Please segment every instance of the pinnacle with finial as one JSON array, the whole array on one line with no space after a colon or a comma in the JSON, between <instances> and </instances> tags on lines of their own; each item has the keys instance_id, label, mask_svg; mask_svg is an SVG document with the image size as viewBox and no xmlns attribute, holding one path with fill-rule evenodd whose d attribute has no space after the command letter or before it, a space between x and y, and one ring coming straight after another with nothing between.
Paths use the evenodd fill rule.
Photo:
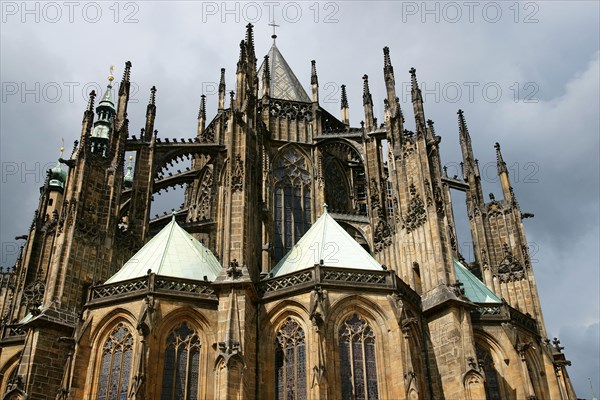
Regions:
<instances>
[{"instance_id":1,"label":"pinnacle with finial","mask_svg":"<svg viewBox=\"0 0 600 400\"><path fill-rule=\"evenodd\" d=\"M392 67L389 51L389 46L388 48L387 46L383 48L384 56L384 73L389 73L393 75L393 65Z\"/></svg>"},{"instance_id":2,"label":"pinnacle with finial","mask_svg":"<svg viewBox=\"0 0 600 400\"><path fill-rule=\"evenodd\" d=\"M315 60L311 60L311 84L318 84L318 80L316 68L316 62Z\"/></svg>"},{"instance_id":3,"label":"pinnacle with finial","mask_svg":"<svg viewBox=\"0 0 600 400\"><path fill-rule=\"evenodd\" d=\"M151 91L150 99L149 104L154 105L155 105L156 93L157 90L155 86L152 86Z\"/></svg>"},{"instance_id":4,"label":"pinnacle with finial","mask_svg":"<svg viewBox=\"0 0 600 400\"><path fill-rule=\"evenodd\" d=\"M348 102L346 90L346 85L342 84L344 85L341 85L341 108L348 108Z\"/></svg>"},{"instance_id":5,"label":"pinnacle with finial","mask_svg":"<svg viewBox=\"0 0 600 400\"><path fill-rule=\"evenodd\" d=\"M362 79L363 79L363 103L364 105L368 104L372 104L372 99L369 86L368 80L368 76L369 75L365 74Z\"/></svg>"},{"instance_id":6,"label":"pinnacle with finial","mask_svg":"<svg viewBox=\"0 0 600 400\"><path fill-rule=\"evenodd\" d=\"M94 105L95 101L96 94L95 90L92 90L89 95L87 110L88 111L93 112Z\"/></svg>"},{"instance_id":7,"label":"pinnacle with finial","mask_svg":"<svg viewBox=\"0 0 600 400\"><path fill-rule=\"evenodd\" d=\"M506 173L508 172L507 167L502 155L500 145L497 141L494 146L496 150L497 162L498 174Z\"/></svg>"},{"instance_id":8,"label":"pinnacle with finial","mask_svg":"<svg viewBox=\"0 0 600 400\"><path fill-rule=\"evenodd\" d=\"M457 113L458 114L459 130L460 135L466 137L464 138L470 139L470 137L463 110L459 109Z\"/></svg>"},{"instance_id":9,"label":"pinnacle with finial","mask_svg":"<svg viewBox=\"0 0 600 400\"><path fill-rule=\"evenodd\" d=\"M200 109L199 107L198 119L202 118L206 119L206 97L203 93L201 96Z\"/></svg>"}]
</instances>

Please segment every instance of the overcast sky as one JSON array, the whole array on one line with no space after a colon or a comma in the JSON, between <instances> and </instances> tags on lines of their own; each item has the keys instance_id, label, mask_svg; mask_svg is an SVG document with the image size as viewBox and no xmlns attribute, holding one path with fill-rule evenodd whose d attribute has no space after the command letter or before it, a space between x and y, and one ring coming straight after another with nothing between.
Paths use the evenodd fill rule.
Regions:
<instances>
[{"instance_id":1,"label":"overcast sky","mask_svg":"<svg viewBox=\"0 0 600 400\"><path fill-rule=\"evenodd\" d=\"M310 94L310 60L316 59L322 105L335 115L339 115L339 86L347 84L351 124L357 127L362 119L362 74L369 74L377 116L382 121L384 90L382 48L389 45L398 91L409 129L414 129L408 86L410 68L415 66L424 96L426 117L435 121L436 132L442 136L442 157L451 172L460 161L456 111L463 108L485 181L484 191L502 197L496 177L494 143L500 143L522 211L534 213L536 218L524 220L549 336L559 336L573 365L569 370L579 397L592 398L589 377L597 394L600 390L599 279L599 3L595 1L489 2L417 2L367 1L223 3L219 2L27 2L2 1L1 32L1 185L0 206L2 251L0 265L13 265L18 245L13 238L28 231L47 167L57 159L63 138L68 156L80 134L81 120L90 89L103 92L110 64L114 64L116 81L120 80L125 61L132 61L132 102L129 109L130 133L140 135L151 85L157 86L157 128L161 137L194 137L200 94L207 94L209 119L216 113L216 87L221 66L226 68L228 91L234 88L235 68L247 22L255 23L255 44L259 63L271 44L271 18L279 24L277 46ZM152 214L180 206L182 194L169 194L170 203ZM469 238L462 228L461 249L469 254Z\"/></svg>"}]
</instances>

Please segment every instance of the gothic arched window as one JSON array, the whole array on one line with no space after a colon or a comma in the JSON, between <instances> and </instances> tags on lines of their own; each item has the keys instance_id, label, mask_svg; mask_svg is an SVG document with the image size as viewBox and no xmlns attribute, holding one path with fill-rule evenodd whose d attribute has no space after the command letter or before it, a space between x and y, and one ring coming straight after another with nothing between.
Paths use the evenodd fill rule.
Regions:
<instances>
[{"instance_id":1,"label":"gothic arched window","mask_svg":"<svg viewBox=\"0 0 600 400\"><path fill-rule=\"evenodd\" d=\"M161 400L189 400L199 398L199 379L200 353L201 343L198 334L188 326L187 322L183 322L169 333L166 340L166 348L164 352L164 359Z\"/></svg>"},{"instance_id":2,"label":"gothic arched window","mask_svg":"<svg viewBox=\"0 0 600 400\"><path fill-rule=\"evenodd\" d=\"M486 396L486 400L500 400L501 398L499 380L497 371L494 365L493 357L489 351L481 346L477 345L476 350L478 361L484 370L486 379L484 385Z\"/></svg>"},{"instance_id":3,"label":"gothic arched window","mask_svg":"<svg viewBox=\"0 0 600 400\"><path fill-rule=\"evenodd\" d=\"M343 168L338 160L332 157L329 157L324 162L325 190L325 199L330 210L334 212L346 212L349 210L350 198L351 195L348 186L346 174Z\"/></svg>"},{"instance_id":4,"label":"gothic arched window","mask_svg":"<svg viewBox=\"0 0 600 400\"><path fill-rule=\"evenodd\" d=\"M304 332L298 323L293 318L288 318L277 333L277 340L275 354L276 388L276 400L302 400L306 399L306 345Z\"/></svg>"},{"instance_id":5,"label":"gothic arched window","mask_svg":"<svg viewBox=\"0 0 600 400\"><path fill-rule=\"evenodd\" d=\"M274 198L274 256L276 263L283 257L311 226L311 175L308 169L306 159L294 150L290 149L279 157L274 172L275 181Z\"/></svg>"},{"instance_id":6,"label":"gothic arched window","mask_svg":"<svg viewBox=\"0 0 600 400\"><path fill-rule=\"evenodd\" d=\"M100 368L99 386L97 400L123 400L127 399L129 385L130 373L132 366L133 336L123 323L119 323L111 332L109 336L106 340L102 349L102 354Z\"/></svg>"},{"instance_id":7,"label":"gothic arched window","mask_svg":"<svg viewBox=\"0 0 600 400\"><path fill-rule=\"evenodd\" d=\"M378 387L375 354L375 336L372 328L354 313L350 318L344 321L339 331L339 342L340 348L339 352L340 360L342 394L342 399L356 399L367 400L378 399Z\"/></svg>"}]
</instances>

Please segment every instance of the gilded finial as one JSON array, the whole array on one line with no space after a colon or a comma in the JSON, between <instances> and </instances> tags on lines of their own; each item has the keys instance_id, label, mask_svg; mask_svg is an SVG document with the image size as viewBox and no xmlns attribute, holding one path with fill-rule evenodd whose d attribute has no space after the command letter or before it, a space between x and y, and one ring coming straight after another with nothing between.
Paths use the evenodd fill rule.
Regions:
<instances>
[{"instance_id":1,"label":"gilded finial","mask_svg":"<svg viewBox=\"0 0 600 400\"><path fill-rule=\"evenodd\" d=\"M110 65L109 72L110 70L108 78L109 82L112 82L114 79L113 70L114 72L114 65Z\"/></svg>"},{"instance_id":2,"label":"gilded finial","mask_svg":"<svg viewBox=\"0 0 600 400\"><path fill-rule=\"evenodd\" d=\"M132 161L133 160L133 156L130 155L129 157L129 161Z\"/></svg>"}]
</instances>

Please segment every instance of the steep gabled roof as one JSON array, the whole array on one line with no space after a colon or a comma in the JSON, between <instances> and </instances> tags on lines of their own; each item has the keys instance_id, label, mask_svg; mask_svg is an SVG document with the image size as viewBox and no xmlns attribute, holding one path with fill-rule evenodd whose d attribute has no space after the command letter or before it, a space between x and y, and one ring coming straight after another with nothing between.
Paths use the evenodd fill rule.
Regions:
<instances>
[{"instance_id":1,"label":"steep gabled roof","mask_svg":"<svg viewBox=\"0 0 600 400\"><path fill-rule=\"evenodd\" d=\"M269 69L271 78L270 83L270 98L311 103L310 98L275 44L274 42L268 53L269 59ZM264 60L258 71L259 85L259 89L258 94L262 93L262 78L264 66Z\"/></svg>"},{"instance_id":2,"label":"steep gabled roof","mask_svg":"<svg viewBox=\"0 0 600 400\"><path fill-rule=\"evenodd\" d=\"M454 262L454 267L457 279L463 284L465 294L470 301L477 303L502 303L502 300L490 289L474 275L461 263L455 259Z\"/></svg>"},{"instance_id":3,"label":"steep gabled roof","mask_svg":"<svg viewBox=\"0 0 600 400\"><path fill-rule=\"evenodd\" d=\"M158 275L188 279L201 280L206 276L209 281L213 281L221 270L221 265L212 252L178 225L173 216L172 221L168 224L139 250L119 271L105 282L107 284L145 276L149 270Z\"/></svg>"},{"instance_id":4,"label":"steep gabled roof","mask_svg":"<svg viewBox=\"0 0 600 400\"><path fill-rule=\"evenodd\" d=\"M382 271L382 266L335 221L327 212L326 207L324 212L297 243L272 270L272 276L279 276L312 267L322 260L324 266Z\"/></svg>"}]
</instances>

